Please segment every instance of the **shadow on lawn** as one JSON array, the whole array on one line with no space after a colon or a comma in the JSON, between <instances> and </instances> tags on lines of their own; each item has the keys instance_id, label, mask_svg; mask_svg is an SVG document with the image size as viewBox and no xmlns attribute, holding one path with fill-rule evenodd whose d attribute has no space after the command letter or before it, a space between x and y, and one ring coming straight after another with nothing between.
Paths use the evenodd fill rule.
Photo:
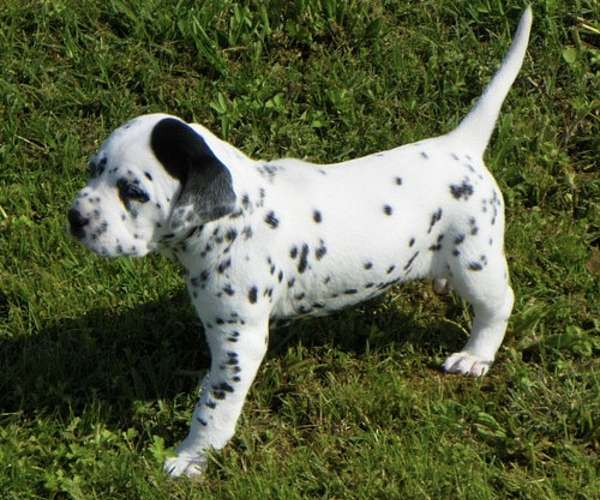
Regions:
<instances>
[{"instance_id":1,"label":"shadow on lawn","mask_svg":"<svg viewBox=\"0 0 600 500\"><path fill-rule=\"evenodd\" d=\"M199 377L209 366L209 353L200 324L183 289L177 295L116 312L111 309L96 309L76 319L66 318L40 329L39 333L28 338L0 339L0 362L4 368L0 385L0 413L22 412L26 417L47 413L78 414L91 405L100 407L107 422L118 426L125 425L136 401L152 401L175 398L179 393L192 394ZM424 326L415 322L414 317L392 308L381 313L372 302L325 318L295 322L290 327L272 330L268 357L279 356L290 346L301 344L316 347L332 344L342 350L360 355L368 349L375 350L383 348L391 342L401 343L408 341L426 352L433 346L451 349L460 346L455 327L447 334L449 324ZM447 311L452 317L460 313Z\"/></svg>"}]
</instances>

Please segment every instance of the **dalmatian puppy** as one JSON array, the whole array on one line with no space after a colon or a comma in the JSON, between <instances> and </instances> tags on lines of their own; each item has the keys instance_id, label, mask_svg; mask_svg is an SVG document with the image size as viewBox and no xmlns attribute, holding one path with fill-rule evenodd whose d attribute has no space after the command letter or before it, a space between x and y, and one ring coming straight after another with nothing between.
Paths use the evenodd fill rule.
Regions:
<instances>
[{"instance_id":1,"label":"dalmatian puppy","mask_svg":"<svg viewBox=\"0 0 600 500\"><path fill-rule=\"evenodd\" d=\"M141 115L114 131L90 162L90 180L78 194L68 214L72 235L92 251L106 257L143 256L155 250L172 255L183 265L191 300L202 322L211 353L211 368L202 383L200 398L193 412L190 433L164 467L172 476L200 474L204 467L208 449L222 449L232 436L246 396L266 351L270 322L306 316L320 316L371 298L399 283L431 277L440 291L450 287L473 306L474 318L469 340L461 351L450 355L443 365L444 371L481 377L489 370L505 332L514 301L503 246L504 227L503 198L497 185L482 159L502 104L521 67L529 37L532 15L529 7L523 15L509 53L476 105L457 127L448 134L338 164L320 165L292 159L265 162L253 160L203 127L164 114Z\"/></svg>"}]
</instances>

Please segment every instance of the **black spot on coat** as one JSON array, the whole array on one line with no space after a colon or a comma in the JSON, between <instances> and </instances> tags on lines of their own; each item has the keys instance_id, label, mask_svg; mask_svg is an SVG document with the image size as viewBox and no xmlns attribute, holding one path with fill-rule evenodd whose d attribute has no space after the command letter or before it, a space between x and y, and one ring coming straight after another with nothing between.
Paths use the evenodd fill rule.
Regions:
<instances>
[{"instance_id":1,"label":"black spot on coat","mask_svg":"<svg viewBox=\"0 0 600 500\"><path fill-rule=\"evenodd\" d=\"M274 229L279 225L279 221L275 215L273 211L269 211L265 217L265 221L268 225Z\"/></svg>"},{"instance_id":2,"label":"black spot on coat","mask_svg":"<svg viewBox=\"0 0 600 500\"><path fill-rule=\"evenodd\" d=\"M432 232L431 231L434 225L441 220L442 214L442 209L440 208L435 212L431 216L429 228L427 232L428 234Z\"/></svg>"},{"instance_id":3,"label":"black spot on coat","mask_svg":"<svg viewBox=\"0 0 600 500\"><path fill-rule=\"evenodd\" d=\"M403 269L405 270L405 271L409 269L409 268L412 264L416 258L419 254L419 251L417 251L409 260Z\"/></svg>"},{"instance_id":4,"label":"black spot on coat","mask_svg":"<svg viewBox=\"0 0 600 500\"><path fill-rule=\"evenodd\" d=\"M442 246L442 241L444 237L444 234L440 234L437 239L437 242L429 247L429 250L433 251L437 251L441 250Z\"/></svg>"},{"instance_id":5,"label":"black spot on coat","mask_svg":"<svg viewBox=\"0 0 600 500\"><path fill-rule=\"evenodd\" d=\"M244 236L245 240L247 240L251 238L253 234L253 231L251 226L245 226L243 230L242 229L242 233Z\"/></svg>"},{"instance_id":6,"label":"black spot on coat","mask_svg":"<svg viewBox=\"0 0 600 500\"><path fill-rule=\"evenodd\" d=\"M326 248L323 240L320 240L320 244L318 248L316 248L315 252L315 256L317 260L320 260L327 252L327 248Z\"/></svg>"},{"instance_id":7,"label":"black spot on coat","mask_svg":"<svg viewBox=\"0 0 600 500\"><path fill-rule=\"evenodd\" d=\"M231 259L229 258L219 263L217 270L221 275L225 270L231 266Z\"/></svg>"},{"instance_id":8,"label":"black spot on coat","mask_svg":"<svg viewBox=\"0 0 600 500\"><path fill-rule=\"evenodd\" d=\"M237 231L234 229L232 228L228 230L225 235L225 239L230 242L233 242L237 236Z\"/></svg>"},{"instance_id":9,"label":"black spot on coat","mask_svg":"<svg viewBox=\"0 0 600 500\"><path fill-rule=\"evenodd\" d=\"M309 248L307 244L303 244L300 255L300 257L298 265L298 271L299 273L303 273L306 269L308 264L307 259L309 251Z\"/></svg>"},{"instance_id":10,"label":"black spot on coat","mask_svg":"<svg viewBox=\"0 0 600 500\"><path fill-rule=\"evenodd\" d=\"M474 191L473 187L470 183L468 178L465 178L460 185L450 185L450 191L453 197L458 200L461 199L468 200Z\"/></svg>"}]
</instances>

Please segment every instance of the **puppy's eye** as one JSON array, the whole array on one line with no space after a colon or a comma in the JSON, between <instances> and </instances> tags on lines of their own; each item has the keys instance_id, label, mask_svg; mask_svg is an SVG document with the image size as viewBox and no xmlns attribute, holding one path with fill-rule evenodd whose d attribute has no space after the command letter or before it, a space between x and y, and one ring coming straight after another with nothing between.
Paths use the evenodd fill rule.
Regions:
<instances>
[{"instance_id":1,"label":"puppy's eye","mask_svg":"<svg viewBox=\"0 0 600 500\"><path fill-rule=\"evenodd\" d=\"M130 182L122 178L117 181L117 186L120 199L126 204L131 200L140 202L141 203L145 203L150 200L148 195L142 188L137 185Z\"/></svg>"}]
</instances>

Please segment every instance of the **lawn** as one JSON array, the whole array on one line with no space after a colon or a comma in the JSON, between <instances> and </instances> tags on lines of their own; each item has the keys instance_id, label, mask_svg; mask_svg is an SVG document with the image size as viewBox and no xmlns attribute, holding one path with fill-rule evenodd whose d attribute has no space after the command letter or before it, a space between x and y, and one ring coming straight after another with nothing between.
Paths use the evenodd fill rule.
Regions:
<instances>
[{"instance_id":1,"label":"lawn","mask_svg":"<svg viewBox=\"0 0 600 500\"><path fill-rule=\"evenodd\" d=\"M534 0L534 25L525 63L504 105L485 159L503 191L507 207L507 251L516 301L507 336L490 374L480 380L445 375L438 369L447 354L463 345L471 314L456 295L436 296L427 282L395 288L384 297L324 319L300 322L272 332L269 352L252 389L233 441L221 452L212 454L206 477L198 481L168 479L162 471L162 460L186 433L199 378L209 365L208 351L177 266L161 257L102 259L69 239L65 215L73 196L86 183L86 160L114 128L139 113L166 111L203 124L255 158L290 156L322 162L340 161L443 133L455 126L492 76L507 48L525 2L514 0L380 0L162 1L4 0L0 9L0 455L0 491L3 499L212 498L599 498L600 492L600 170L600 5L596 0Z\"/></svg>"}]
</instances>

